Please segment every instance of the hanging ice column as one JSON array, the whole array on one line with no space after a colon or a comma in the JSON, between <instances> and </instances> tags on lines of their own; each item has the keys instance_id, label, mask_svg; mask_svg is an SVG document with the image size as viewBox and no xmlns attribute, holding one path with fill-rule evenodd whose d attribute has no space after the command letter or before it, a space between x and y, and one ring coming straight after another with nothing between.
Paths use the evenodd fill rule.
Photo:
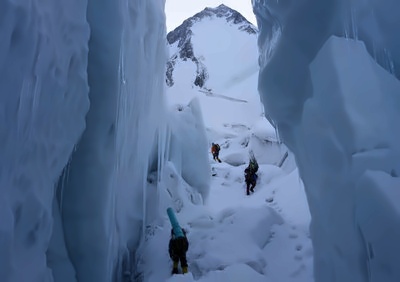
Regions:
<instances>
[{"instance_id":1,"label":"hanging ice column","mask_svg":"<svg viewBox=\"0 0 400 282\"><path fill-rule=\"evenodd\" d=\"M392 28L380 28L389 22L399 28L399 21L392 21L400 6L392 1L375 2L351 1L358 9L348 14L346 1L272 1L254 0L253 4L256 12L260 31L259 41L261 69L259 79L259 90L267 112L276 125L283 140L294 153L305 185L312 218L311 231L314 246L315 278L317 282L331 282L400 281L400 274L396 265L400 258L400 244L398 240L400 216L398 209L400 164L400 134L398 130L400 99L400 82L391 74L392 68L383 69L373 59L376 46L383 47L392 55L393 64L385 64L378 60L382 66L396 66L400 61L398 54L398 37ZM357 35L363 42L331 36L344 34L343 27L350 21L342 17L349 14L355 17L352 22L357 26Z\"/></svg>"},{"instance_id":2,"label":"hanging ice column","mask_svg":"<svg viewBox=\"0 0 400 282\"><path fill-rule=\"evenodd\" d=\"M159 137L165 123L163 102L165 65L166 59L166 39L164 4L163 0L118 1L112 0L90 0L88 7L88 19L91 29L91 37L89 43L89 63L88 70L91 107L87 117L87 128L72 158L68 180L63 193L62 213L68 250L77 272L78 281L122 281L121 275L122 271L128 271L141 236L145 219L146 189L148 168L154 157L157 166L157 154L152 150L158 147Z\"/></svg>"}]
</instances>

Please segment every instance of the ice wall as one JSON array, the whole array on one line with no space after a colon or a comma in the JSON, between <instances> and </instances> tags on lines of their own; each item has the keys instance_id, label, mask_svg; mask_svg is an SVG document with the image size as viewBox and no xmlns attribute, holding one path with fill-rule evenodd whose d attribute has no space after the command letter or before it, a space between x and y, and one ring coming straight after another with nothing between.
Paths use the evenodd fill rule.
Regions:
<instances>
[{"instance_id":1,"label":"ice wall","mask_svg":"<svg viewBox=\"0 0 400 282\"><path fill-rule=\"evenodd\" d=\"M400 4L394 1L318 1L310 0L298 1L252 0L260 31L259 41L260 57L259 91L269 117L278 128L281 138L295 154L301 175L305 185L312 218L311 230L315 254L315 281L398 281L400 277L395 266L398 256L399 243L395 239L399 218L396 205L388 199L397 198L396 188L399 182L400 163L399 132L395 129L400 118L398 111L399 107L400 89L398 66L400 59L398 51L399 38L395 32L400 26L396 11L400 10ZM390 226L394 229L390 235L383 234Z\"/></svg>"},{"instance_id":2,"label":"ice wall","mask_svg":"<svg viewBox=\"0 0 400 282\"><path fill-rule=\"evenodd\" d=\"M398 213L381 208L394 205L377 197L374 203L368 202L368 210L363 199L376 194L389 194L395 196L395 182L399 183L398 178L390 185L378 183L373 192L360 183L366 174L384 173L389 178L396 175L399 170L399 147L395 140L399 138L399 134L393 131L400 117L397 110L400 100L394 93L400 93L400 82L378 66L369 56L364 45L360 42L332 37L326 43L310 66L314 95L305 104L299 137L303 141L302 152L298 152L299 162L303 168L303 178L316 187L308 193L315 197L309 208L314 211L313 237L320 248L316 251L315 262L317 277L323 277L324 281L335 281L333 277L342 281L396 281L400 277L392 269L396 269L393 262L399 258L388 253L379 251L381 244L365 225L373 226L374 230L387 229L387 222L376 220L376 214L383 214L394 227L399 220ZM379 269L369 270L376 263L386 265ZM312 162L304 161L310 155L315 155ZM316 165L325 163L325 168L321 171ZM322 228L326 221L330 222L329 228ZM390 243L394 248L397 240ZM305 136L318 136L318 138L309 138ZM356 213L362 206L364 211Z\"/></svg>"},{"instance_id":3,"label":"ice wall","mask_svg":"<svg viewBox=\"0 0 400 282\"><path fill-rule=\"evenodd\" d=\"M168 158L182 177L195 191L201 195L201 203L207 199L210 187L210 173L211 169L207 155L209 148L206 136L206 131L202 116L200 104L198 99L194 98L188 105L170 113L170 120L169 124L170 134L170 143L167 149Z\"/></svg>"},{"instance_id":4,"label":"ice wall","mask_svg":"<svg viewBox=\"0 0 400 282\"><path fill-rule=\"evenodd\" d=\"M187 128L183 120L168 127L170 121L164 104L166 52L166 38L164 0L116 1L109 0L69 1L53 2L32 0L27 2L6 1L0 5L0 145L0 280L10 282L31 281L35 282L52 281L62 282L83 281L130 281L141 275L137 273L138 246L143 243L148 225L160 220L159 204L163 202L157 187L163 174L163 165L169 160L184 156L180 162L170 162L180 169L181 176L193 187L199 204L208 193L208 173L207 150L185 155L181 150L192 151L200 146L206 147L204 128L198 106L193 104L187 117L195 129ZM180 127L192 137L197 137L186 142L179 135ZM194 156L197 160L196 166L190 165Z\"/></svg>"},{"instance_id":5,"label":"ice wall","mask_svg":"<svg viewBox=\"0 0 400 282\"><path fill-rule=\"evenodd\" d=\"M63 190L62 212L66 241L71 259L77 271L78 281L103 281L122 280L122 272L132 271L130 263L134 261L134 255L146 222L146 188L148 169L151 162L149 156L157 157L151 151L160 144L165 143L162 134L165 123L163 98L164 88L164 77L166 58L164 0L126 1L97 0L88 2L88 21L91 27L91 35L89 43L89 53L88 76L91 106L87 118L87 128L72 157L67 181Z\"/></svg>"},{"instance_id":6,"label":"ice wall","mask_svg":"<svg viewBox=\"0 0 400 282\"><path fill-rule=\"evenodd\" d=\"M54 186L73 149L85 127L85 115L89 107L86 69L87 65L87 43L89 35L89 27L86 21L86 1L35 1L2 1L0 6L0 157L0 276L2 281L53 281L52 266L63 259L65 268L73 271L61 236L57 245L50 244L53 226L61 224L53 215L53 204ZM45 256L50 252L50 257Z\"/></svg>"}]
</instances>

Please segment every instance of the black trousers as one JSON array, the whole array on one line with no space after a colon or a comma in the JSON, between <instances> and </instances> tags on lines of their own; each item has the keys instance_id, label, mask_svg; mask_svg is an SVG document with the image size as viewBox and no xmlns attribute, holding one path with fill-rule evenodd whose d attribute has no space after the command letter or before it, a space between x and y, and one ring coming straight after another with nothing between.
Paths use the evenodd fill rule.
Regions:
<instances>
[{"instance_id":1,"label":"black trousers","mask_svg":"<svg viewBox=\"0 0 400 282\"><path fill-rule=\"evenodd\" d=\"M182 254L180 255L174 255L170 258L172 259L174 263L178 263L180 262L182 268L184 267L188 267L187 259L186 258L186 254Z\"/></svg>"},{"instance_id":2,"label":"black trousers","mask_svg":"<svg viewBox=\"0 0 400 282\"><path fill-rule=\"evenodd\" d=\"M253 190L256 185L256 182L255 181L251 181L247 182L246 180L246 193L248 194L251 192L248 190Z\"/></svg>"},{"instance_id":3,"label":"black trousers","mask_svg":"<svg viewBox=\"0 0 400 282\"><path fill-rule=\"evenodd\" d=\"M188 266L186 257L186 253L188 249L188 242L185 236L181 238L179 238L172 240L170 240L169 249L169 254L172 260L176 263L181 263L181 267L186 267Z\"/></svg>"}]
</instances>

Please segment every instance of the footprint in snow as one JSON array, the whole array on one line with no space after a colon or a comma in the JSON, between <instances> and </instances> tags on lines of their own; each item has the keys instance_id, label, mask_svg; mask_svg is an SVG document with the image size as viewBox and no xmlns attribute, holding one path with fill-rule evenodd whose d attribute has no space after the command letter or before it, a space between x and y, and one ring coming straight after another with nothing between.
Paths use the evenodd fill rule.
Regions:
<instances>
[{"instance_id":1,"label":"footprint in snow","mask_svg":"<svg viewBox=\"0 0 400 282\"><path fill-rule=\"evenodd\" d=\"M269 197L271 198L267 198L265 201L269 203L272 203L274 201L273 197Z\"/></svg>"}]
</instances>

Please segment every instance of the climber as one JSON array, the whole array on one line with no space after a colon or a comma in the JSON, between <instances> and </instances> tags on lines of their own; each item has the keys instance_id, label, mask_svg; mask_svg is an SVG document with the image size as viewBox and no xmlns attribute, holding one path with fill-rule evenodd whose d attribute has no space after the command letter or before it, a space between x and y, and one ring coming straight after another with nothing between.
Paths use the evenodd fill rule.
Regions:
<instances>
[{"instance_id":1,"label":"climber","mask_svg":"<svg viewBox=\"0 0 400 282\"><path fill-rule=\"evenodd\" d=\"M253 174L257 173L259 166L257 161L254 156L255 155L251 155L249 162L249 163L248 167L251 173Z\"/></svg>"},{"instance_id":2,"label":"climber","mask_svg":"<svg viewBox=\"0 0 400 282\"><path fill-rule=\"evenodd\" d=\"M177 237L174 233L173 227L171 230L171 238L169 242L169 254L170 256L173 261L173 265L172 274L178 274L178 265L180 260L182 271L183 275L184 274L188 272L188 266L186 256L186 252L188 251L189 243L186 236L186 232L182 227L182 231L184 236L182 237Z\"/></svg>"},{"instance_id":3,"label":"climber","mask_svg":"<svg viewBox=\"0 0 400 282\"><path fill-rule=\"evenodd\" d=\"M248 168L245 169L245 174L246 190L246 194L249 195L250 195L250 192L254 192L254 188L256 185L257 178L257 174Z\"/></svg>"},{"instance_id":4,"label":"climber","mask_svg":"<svg viewBox=\"0 0 400 282\"><path fill-rule=\"evenodd\" d=\"M245 172L246 192L247 196L248 194L249 196L250 192L254 192L254 188L255 188L258 176L256 173L257 173L259 166L253 154L250 159L248 167L246 168L244 172Z\"/></svg>"},{"instance_id":5,"label":"climber","mask_svg":"<svg viewBox=\"0 0 400 282\"><path fill-rule=\"evenodd\" d=\"M211 152L213 156L213 158L214 160L219 162L220 163L221 163L221 159L220 161L219 156L220 146L218 144L214 143L213 142L211 148Z\"/></svg>"}]
</instances>

